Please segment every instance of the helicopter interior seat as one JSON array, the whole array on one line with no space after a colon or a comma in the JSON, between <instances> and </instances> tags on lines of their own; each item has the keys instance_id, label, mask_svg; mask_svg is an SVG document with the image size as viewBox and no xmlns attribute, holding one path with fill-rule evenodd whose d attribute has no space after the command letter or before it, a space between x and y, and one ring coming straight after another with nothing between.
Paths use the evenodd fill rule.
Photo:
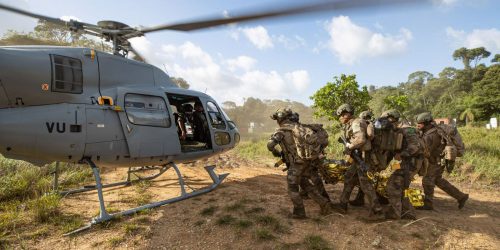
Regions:
<instances>
[{"instance_id":1,"label":"helicopter interior seat","mask_svg":"<svg viewBox=\"0 0 500 250\"><path fill-rule=\"evenodd\" d=\"M206 121L206 115L203 110L199 113L195 114L192 106L196 103L202 104L198 97L173 94L167 94L169 102L173 111L175 122L178 129L179 139L182 152L190 152L201 151L211 149L211 138L210 133L208 130L208 124ZM181 132L183 128L186 133L186 137L181 139ZM205 117L205 126L200 126L203 122L203 117Z\"/></svg>"}]
</instances>

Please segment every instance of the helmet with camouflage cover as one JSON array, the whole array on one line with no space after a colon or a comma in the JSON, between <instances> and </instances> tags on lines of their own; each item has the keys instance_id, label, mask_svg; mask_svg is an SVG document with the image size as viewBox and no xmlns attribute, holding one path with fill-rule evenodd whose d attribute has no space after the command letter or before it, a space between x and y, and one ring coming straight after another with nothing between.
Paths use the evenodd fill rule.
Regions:
<instances>
[{"instance_id":1,"label":"helmet with camouflage cover","mask_svg":"<svg viewBox=\"0 0 500 250\"><path fill-rule=\"evenodd\" d=\"M286 119L288 119L294 115L294 112L289 108L282 108L284 109L279 109L269 117L271 117L271 119L276 120L279 122L282 121Z\"/></svg>"},{"instance_id":2,"label":"helmet with camouflage cover","mask_svg":"<svg viewBox=\"0 0 500 250\"><path fill-rule=\"evenodd\" d=\"M343 104L337 109L336 113L339 117L342 113L347 113L354 114L354 110L355 111L353 107L349 104Z\"/></svg>"},{"instance_id":3,"label":"helmet with camouflage cover","mask_svg":"<svg viewBox=\"0 0 500 250\"><path fill-rule=\"evenodd\" d=\"M422 113L418 115L417 114L416 121L418 123L428 123L433 121L433 118L431 113L429 112L425 112L423 113Z\"/></svg>"},{"instance_id":4,"label":"helmet with camouflage cover","mask_svg":"<svg viewBox=\"0 0 500 250\"><path fill-rule=\"evenodd\" d=\"M397 121L399 121L400 117L400 113L399 111L395 109L391 109L391 110L384 111L381 116L382 117L387 118L391 117L395 119Z\"/></svg>"},{"instance_id":5,"label":"helmet with camouflage cover","mask_svg":"<svg viewBox=\"0 0 500 250\"><path fill-rule=\"evenodd\" d=\"M373 113L369 110L365 111L364 111L360 113L359 118L363 119L368 121L372 119L373 115Z\"/></svg>"}]
</instances>

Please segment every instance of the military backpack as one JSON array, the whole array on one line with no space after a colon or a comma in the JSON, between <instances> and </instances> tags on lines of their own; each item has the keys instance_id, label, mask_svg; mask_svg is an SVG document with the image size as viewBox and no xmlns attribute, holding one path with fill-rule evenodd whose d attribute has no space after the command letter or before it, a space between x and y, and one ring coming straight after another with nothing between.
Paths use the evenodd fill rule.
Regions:
<instances>
[{"instance_id":1,"label":"military backpack","mask_svg":"<svg viewBox=\"0 0 500 250\"><path fill-rule=\"evenodd\" d=\"M324 148L328 145L328 135L327 131L323 128L322 124L304 124L298 123L292 126L279 128L280 130L291 131L293 135L293 140L294 140L297 152L297 156L302 160L306 160L306 161L318 159L323 152Z\"/></svg>"},{"instance_id":2,"label":"military backpack","mask_svg":"<svg viewBox=\"0 0 500 250\"><path fill-rule=\"evenodd\" d=\"M446 142L446 146L444 152L444 158L448 160L455 160L456 157L462 157L465 152L465 147L462 139L456 127L444 124L440 124L436 126L437 132Z\"/></svg>"}]
</instances>

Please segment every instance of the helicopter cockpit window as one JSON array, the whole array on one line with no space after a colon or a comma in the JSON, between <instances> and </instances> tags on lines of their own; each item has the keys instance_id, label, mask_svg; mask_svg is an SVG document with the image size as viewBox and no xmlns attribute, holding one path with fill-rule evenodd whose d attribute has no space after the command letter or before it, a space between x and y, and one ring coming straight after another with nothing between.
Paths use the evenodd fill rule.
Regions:
<instances>
[{"instance_id":1,"label":"helicopter cockpit window","mask_svg":"<svg viewBox=\"0 0 500 250\"><path fill-rule=\"evenodd\" d=\"M224 121L223 116L215 103L209 101L208 103L207 101L207 111L209 115L212 126L217 129L226 129L226 125Z\"/></svg>"},{"instance_id":2,"label":"helicopter cockpit window","mask_svg":"<svg viewBox=\"0 0 500 250\"><path fill-rule=\"evenodd\" d=\"M134 124L139 125L153 126L160 127L170 127L171 123L168 111L166 107L165 99L157 96L142 95L138 94L126 94L125 99L125 110L129 121Z\"/></svg>"},{"instance_id":3,"label":"helicopter cockpit window","mask_svg":"<svg viewBox=\"0 0 500 250\"><path fill-rule=\"evenodd\" d=\"M52 88L50 89L54 92L60 92L77 94L81 94L83 91L83 79L82 64L79 59L63 56L55 55L51 55L52 60L53 74Z\"/></svg>"}]
</instances>

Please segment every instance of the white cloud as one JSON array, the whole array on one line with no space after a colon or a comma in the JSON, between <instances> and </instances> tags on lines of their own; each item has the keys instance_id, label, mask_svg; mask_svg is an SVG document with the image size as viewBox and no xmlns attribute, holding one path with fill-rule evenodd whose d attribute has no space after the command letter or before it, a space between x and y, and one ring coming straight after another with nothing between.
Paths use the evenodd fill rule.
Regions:
<instances>
[{"instance_id":1,"label":"white cloud","mask_svg":"<svg viewBox=\"0 0 500 250\"><path fill-rule=\"evenodd\" d=\"M484 47L488 50L493 51L500 51L500 30L495 28L487 29L475 29L471 32L467 33L463 30L457 30L449 26L446 30L446 35L453 40L453 47L465 47L469 48Z\"/></svg>"},{"instance_id":2,"label":"white cloud","mask_svg":"<svg viewBox=\"0 0 500 250\"><path fill-rule=\"evenodd\" d=\"M248 56L241 56L227 59L219 55L215 57L206 52L199 46L191 42L185 42L181 45L163 44L159 50L144 37L130 39L134 47L148 62L162 69L166 69L171 76L182 77L191 85L191 89L206 92L220 102L229 100L241 104L246 97L255 97L263 99L291 99L290 96L296 96L301 97L306 89L310 86L310 81L308 72L304 70L299 70L281 73L274 70L266 70L258 69L257 60Z\"/></svg>"},{"instance_id":3,"label":"white cloud","mask_svg":"<svg viewBox=\"0 0 500 250\"><path fill-rule=\"evenodd\" d=\"M406 50L408 43L412 38L412 33L407 29L401 27L399 34L395 35L376 33L364 27L359 26L352 22L349 17L345 16L333 17L332 20L325 25L330 37L328 44L329 49L339 58L341 63L346 64L352 64L359 61L364 57L373 57L391 55L402 53Z\"/></svg>"},{"instance_id":4,"label":"white cloud","mask_svg":"<svg viewBox=\"0 0 500 250\"><path fill-rule=\"evenodd\" d=\"M272 40L267 31L263 26L256 26L258 27L248 28L242 28L241 30L245 36L249 39L249 41L253 44L259 49L265 49L274 47Z\"/></svg>"},{"instance_id":5,"label":"white cloud","mask_svg":"<svg viewBox=\"0 0 500 250\"><path fill-rule=\"evenodd\" d=\"M251 70L255 65L257 62L257 60L253 58L246 56L239 56L239 57L232 59L227 59L225 63L230 71L234 71L238 69L241 69L247 71Z\"/></svg>"}]
</instances>

